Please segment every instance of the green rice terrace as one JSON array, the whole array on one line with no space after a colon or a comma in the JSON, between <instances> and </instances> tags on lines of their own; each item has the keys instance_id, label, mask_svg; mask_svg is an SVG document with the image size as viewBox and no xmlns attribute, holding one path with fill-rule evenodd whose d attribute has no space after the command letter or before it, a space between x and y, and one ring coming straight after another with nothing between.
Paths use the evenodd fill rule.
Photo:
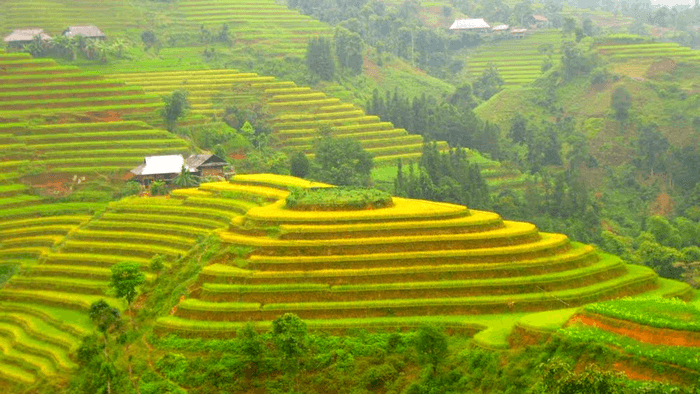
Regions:
<instances>
[{"instance_id":1,"label":"green rice terrace","mask_svg":"<svg viewBox=\"0 0 700 394\"><path fill-rule=\"evenodd\" d=\"M150 94L165 95L179 89L187 90L194 114L222 116L223 110L216 102L226 98L245 105L249 100L264 103L275 117L273 135L279 142L280 146L293 152L301 151L311 156L314 140L320 136L318 129L321 125L333 126L334 136L355 138L360 141L364 148L374 156L375 163L395 163L397 159L415 159L422 154L423 138L418 135L409 135L406 130L395 128L391 122L381 122L377 116L367 116L362 109L307 87L300 87L290 81L278 81L271 77L231 70L202 70L196 71L115 74L110 77L125 81L128 85L141 86ZM443 142L439 145L443 149L448 146Z\"/></svg>"},{"instance_id":2,"label":"green rice terrace","mask_svg":"<svg viewBox=\"0 0 700 394\"><path fill-rule=\"evenodd\" d=\"M552 65L557 65L560 61L560 49L562 38L560 30L542 30L528 34L522 39L507 39L496 41L492 44L484 45L465 56L466 68L474 80L491 64L495 65L506 86L522 86L530 83L542 75L541 66L548 56L548 51L552 56Z\"/></svg>"}]
</instances>

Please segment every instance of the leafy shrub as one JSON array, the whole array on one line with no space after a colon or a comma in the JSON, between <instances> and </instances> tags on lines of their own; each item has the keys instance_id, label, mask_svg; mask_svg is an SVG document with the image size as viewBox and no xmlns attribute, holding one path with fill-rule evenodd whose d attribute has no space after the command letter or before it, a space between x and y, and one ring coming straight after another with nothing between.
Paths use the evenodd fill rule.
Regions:
<instances>
[{"instance_id":1,"label":"leafy shrub","mask_svg":"<svg viewBox=\"0 0 700 394\"><path fill-rule=\"evenodd\" d=\"M338 187L336 188L300 189L293 189L286 201L286 207L295 210L313 210L322 211L345 210L354 210L384 208L393 205L392 196L387 192L376 189L372 189L345 187Z\"/></svg>"}]
</instances>

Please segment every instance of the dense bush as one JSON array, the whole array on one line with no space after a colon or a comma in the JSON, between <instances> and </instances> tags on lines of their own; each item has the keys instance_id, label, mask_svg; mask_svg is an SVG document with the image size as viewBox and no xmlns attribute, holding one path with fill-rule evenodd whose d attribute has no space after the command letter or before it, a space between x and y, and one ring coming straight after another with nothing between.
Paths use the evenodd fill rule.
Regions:
<instances>
[{"instance_id":1,"label":"dense bush","mask_svg":"<svg viewBox=\"0 0 700 394\"><path fill-rule=\"evenodd\" d=\"M286 204L287 208L297 210L350 210L371 209L387 207L393 204L392 198L390 194L381 190L373 189L337 187L338 188L300 189L294 189L286 199Z\"/></svg>"}]
</instances>

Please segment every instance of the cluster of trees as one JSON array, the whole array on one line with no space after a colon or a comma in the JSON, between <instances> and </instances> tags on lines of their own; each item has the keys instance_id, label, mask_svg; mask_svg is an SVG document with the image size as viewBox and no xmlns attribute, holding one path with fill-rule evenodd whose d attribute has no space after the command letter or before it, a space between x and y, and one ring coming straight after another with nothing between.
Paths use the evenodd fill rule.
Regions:
<instances>
[{"instance_id":1,"label":"cluster of trees","mask_svg":"<svg viewBox=\"0 0 700 394\"><path fill-rule=\"evenodd\" d=\"M341 64L356 72L361 71L359 56L363 42L375 47L381 53L388 52L406 59L412 64L438 76L449 77L462 69L464 63L452 59L452 53L466 47L474 47L484 40L478 34L450 35L441 30L424 27L418 18L419 5L410 1L405 2L398 8L388 7L382 2L377 0L352 2L337 2L333 0L291 0L289 6L323 21L341 27L334 37L338 58Z\"/></svg>"},{"instance_id":2,"label":"cluster of trees","mask_svg":"<svg viewBox=\"0 0 700 394\"><path fill-rule=\"evenodd\" d=\"M603 240L602 246L606 251L616 254L633 263L646 265L654 269L660 276L681 280L685 279L694 284L700 277L697 277L696 265L700 260L700 223L686 217L678 216L672 220L656 215L646 218L643 230L635 237L618 234L611 231L604 231L602 235Z\"/></svg>"},{"instance_id":3,"label":"cluster of trees","mask_svg":"<svg viewBox=\"0 0 700 394\"><path fill-rule=\"evenodd\" d=\"M357 140L350 138L338 138L333 136L333 129L328 126L323 126L318 132L322 135L315 143L314 149L315 157L311 163L304 153L300 152L293 156L290 163L290 171L292 176L306 177L320 182L324 182L340 186L347 186L368 187L372 185L371 170L373 166L373 159L371 154L362 148L361 144Z\"/></svg>"},{"instance_id":4,"label":"cluster of trees","mask_svg":"<svg viewBox=\"0 0 700 394\"><path fill-rule=\"evenodd\" d=\"M395 181L395 195L406 197L462 204L477 209L491 209L491 199L488 188L482 177L478 165L470 163L468 153L465 149L457 148L452 149L447 152L440 152L436 143L424 144L423 154L417 165L408 165L408 171L404 173L403 164L399 161L397 177Z\"/></svg>"},{"instance_id":5,"label":"cluster of trees","mask_svg":"<svg viewBox=\"0 0 700 394\"><path fill-rule=\"evenodd\" d=\"M120 59L124 54L128 46L124 40L117 38L107 42L101 40L89 39L83 36L69 37L61 35L49 40L42 40L38 36L29 44L24 47L24 51L29 53L35 57L51 57L60 58L68 60L75 60L81 57L85 59L105 63L111 55Z\"/></svg>"},{"instance_id":6,"label":"cluster of trees","mask_svg":"<svg viewBox=\"0 0 700 394\"><path fill-rule=\"evenodd\" d=\"M306 57L307 66L310 72L323 80L332 80L336 71L336 63L343 69L349 70L352 74L357 75L362 74L364 61L363 58L364 42L358 34L350 31L342 27L336 27L333 42L325 37L314 37L309 42Z\"/></svg>"},{"instance_id":7,"label":"cluster of trees","mask_svg":"<svg viewBox=\"0 0 700 394\"><path fill-rule=\"evenodd\" d=\"M414 134L420 134L430 141L446 141L452 146L458 146L472 148L491 155L497 160L500 156L498 138L500 130L496 125L481 121L472 110L479 101L473 95L471 85L467 84L457 90L449 101L443 101L424 95L412 98L406 97L396 89L392 95L389 91L383 97L377 89L373 93L373 98L366 103L366 113L377 115L384 121L390 121L397 127L403 128Z\"/></svg>"}]
</instances>

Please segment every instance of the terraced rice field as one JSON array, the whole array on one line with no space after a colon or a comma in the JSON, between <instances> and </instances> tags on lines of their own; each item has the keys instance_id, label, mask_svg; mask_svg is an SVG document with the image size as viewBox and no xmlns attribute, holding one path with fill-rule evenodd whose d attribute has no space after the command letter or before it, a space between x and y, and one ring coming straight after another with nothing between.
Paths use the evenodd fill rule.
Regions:
<instances>
[{"instance_id":1,"label":"terraced rice field","mask_svg":"<svg viewBox=\"0 0 700 394\"><path fill-rule=\"evenodd\" d=\"M605 44L597 45L596 48L599 52L614 62L629 62L648 61L669 58L679 61L700 62L700 51L681 46L677 43L652 42L654 43L624 44Z\"/></svg>"},{"instance_id":2,"label":"terraced rice field","mask_svg":"<svg viewBox=\"0 0 700 394\"><path fill-rule=\"evenodd\" d=\"M365 149L374 155L376 163L385 163L394 164L398 158L409 159L418 158L422 152L423 140L421 136L409 135L406 130L395 128L390 122L381 122L377 116L368 116L359 108L351 104L343 103L340 99L327 96L323 93L285 81L277 81L272 77L260 76L254 73L244 73L233 70L204 70L196 71L137 73L111 75L132 85L142 86L148 93L160 95L170 94L173 90L182 89L189 91L194 114L222 114L222 109L212 102L222 96L245 104L251 100L262 101L274 116L274 135L281 146L292 152L301 151L310 155L313 150L313 141L319 137L318 127L325 124L333 126L336 136L358 139ZM442 149L447 147L446 143L441 143ZM247 90L243 94L239 91L243 89Z\"/></svg>"},{"instance_id":3,"label":"terraced rice field","mask_svg":"<svg viewBox=\"0 0 700 394\"><path fill-rule=\"evenodd\" d=\"M657 288L658 278L651 269L625 265L617 257L596 252L593 247L571 242L564 235L540 233L532 224L504 221L495 213L470 210L465 207L450 204L395 198L393 207L371 210L322 212L285 210L283 200L250 209L245 215L232 220L228 229L217 232L222 241L250 253L242 257L230 256L230 260L206 266L200 274L200 287L178 305L175 315L159 319L158 327L161 332L211 336L229 335L243 322L251 320L265 323L289 311L320 326L332 321L337 326L361 325L366 321L400 324L419 316L452 316L500 314L514 314L576 306L602 299L641 293ZM258 175L245 178L235 177L231 182L235 187L252 186L284 190L290 183L275 176Z\"/></svg>"},{"instance_id":4,"label":"terraced rice field","mask_svg":"<svg viewBox=\"0 0 700 394\"><path fill-rule=\"evenodd\" d=\"M546 56L539 51L541 46L551 46L554 52L552 60L555 66L560 62L559 54L561 42L561 32L543 30L534 32L521 39L509 39L498 41L490 45L482 45L466 59L467 68L472 78L477 78L492 63L497 67L506 86L518 86L525 85L533 81L541 75L541 66Z\"/></svg>"},{"instance_id":5,"label":"terraced rice field","mask_svg":"<svg viewBox=\"0 0 700 394\"><path fill-rule=\"evenodd\" d=\"M188 143L164 130L158 130L140 121L120 121L124 116L149 117L163 106L159 96L145 94L141 88L127 85L120 81L106 79L73 67L59 66L51 59L34 59L29 54L0 52L0 67L4 68L0 76L0 151L6 159L0 165L3 180L8 181L27 174L50 173L66 176L83 176L97 172L108 173L130 169L139 164L145 155L183 153L189 150Z\"/></svg>"},{"instance_id":6,"label":"terraced rice field","mask_svg":"<svg viewBox=\"0 0 700 394\"><path fill-rule=\"evenodd\" d=\"M0 4L0 32L3 37L15 29L42 28L50 35L58 35L68 26L95 24L109 37L116 35L123 35L128 28L135 28L143 24L143 17L139 9L126 0L104 0L93 2L87 2L80 0L42 0L29 2L18 0L3 0Z\"/></svg>"},{"instance_id":7,"label":"terraced rice field","mask_svg":"<svg viewBox=\"0 0 700 394\"><path fill-rule=\"evenodd\" d=\"M177 4L176 15L189 26L198 29L203 26L213 31L219 31L224 24L228 24L230 32L237 42L245 43L246 50L255 49L272 55L304 57L308 42L311 37L333 35L329 26L308 16L299 13L271 0L254 1L250 0L188 0Z\"/></svg>"},{"instance_id":8,"label":"terraced rice field","mask_svg":"<svg viewBox=\"0 0 700 394\"><path fill-rule=\"evenodd\" d=\"M81 336L92 330L85 313L93 301L104 299L116 306L124 307L122 302L112 298L107 293L111 265L126 260L140 263L146 271L151 258L157 254L165 256L168 264L188 254L197 243L218 228L226 228L232 219L245 213L249 209L272 199L264 193L256 193L256 187L243 187L245 198L235 199L236 191L226 182L206 184L201 190L184 190L174 192L172 197L131 198L112 203L100 217L76 213L36 218L31 214L10 216L11 209L0 210L0 257L3 264L22 264L21 273L13 277L0 292L0 377L30 383L41 377L59 377L77 367L68 355L78 347ZM20 186L7 185L0 188L4 196L22 192ZM39 262L26 258L31 255L40 255ZM54 209L60 209L60 204L53 204Z\"/></svg>"}]
</instances>

